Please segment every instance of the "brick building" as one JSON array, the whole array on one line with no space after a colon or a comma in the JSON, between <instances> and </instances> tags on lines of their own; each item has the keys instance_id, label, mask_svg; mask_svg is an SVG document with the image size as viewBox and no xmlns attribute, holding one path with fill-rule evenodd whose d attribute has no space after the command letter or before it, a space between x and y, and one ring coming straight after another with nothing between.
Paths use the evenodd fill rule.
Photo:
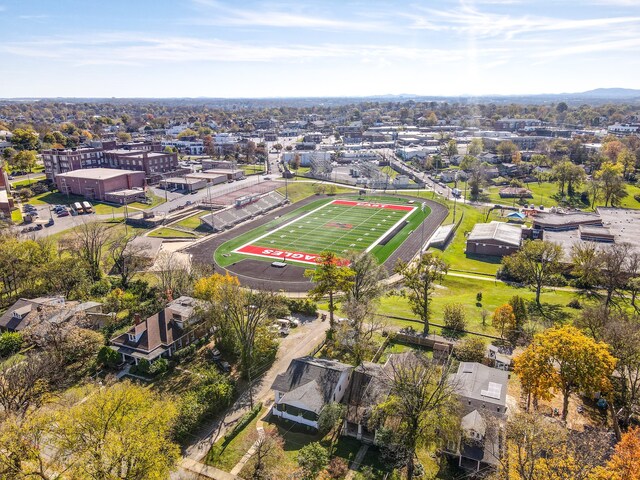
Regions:
<instances>
[{"instance_id":1,"label":"brick building","mask_svg":"<svg viewBox=\"0 0 640 480\"><path fill-rule=\"evenodd\" d=\"M58 190L62 193L79 195L96 200L104 200L109 193L118 191L136 189L143 189L145 186L145 175L143 171L132 172L114 169L104 168L95 168L91 169L85 169L62 173L56 175L56 182Z\"/></svg>"}]
</instances>

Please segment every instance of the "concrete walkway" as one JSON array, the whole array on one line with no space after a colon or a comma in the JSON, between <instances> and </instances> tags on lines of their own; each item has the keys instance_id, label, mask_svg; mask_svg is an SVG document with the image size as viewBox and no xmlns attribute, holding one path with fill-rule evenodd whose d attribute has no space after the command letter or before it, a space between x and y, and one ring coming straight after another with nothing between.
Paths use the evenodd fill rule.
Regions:
<instances>
[{"instance_id":1,"label":"concrete walkway","mask_svg":"<svg viewBox=\"0 0 640 480\"><path fill-rule=\"evenodd\" d=\"M346 476L345 475L345 480L351 480L354 476L361 464L368 450L369 446L365 444L360 447L354 459L349 466L349 470Z\"/></svg>"},{"instance_id":2,"label":"concrete walkway","mask_svg":"<svg viewBox=\"0 0 640 480\"><path fill-rule=\"evenodd\" d=\"M184 469L197 474L197 475L216 480L242 480L240 477L211 466L198 462L189 458L183 458L179 465Z\"/></svg>"},{"instance_id":3,"label":"concrete walkway","mask_svg":"<svg viewBox=\"0 0 640 480\"><path fill-rule=\"evenodd\" d=\"M238 475L249 460L257 451L257 447L260 441L264 436L264 423L260 418L256 424L256 429L258 433L258 438L231 471L231 474Z\"/></svg>"}]
</instances>

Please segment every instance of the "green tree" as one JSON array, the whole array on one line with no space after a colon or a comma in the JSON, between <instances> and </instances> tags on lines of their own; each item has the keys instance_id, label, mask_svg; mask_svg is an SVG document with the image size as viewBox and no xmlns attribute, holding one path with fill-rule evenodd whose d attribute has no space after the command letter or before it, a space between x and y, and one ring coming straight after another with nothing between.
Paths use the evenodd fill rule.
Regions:
<instances>
[{"instance_id":1,"label":"green tree","mask_svg":"<svg viewBox=\"0 0 640 480\"><path fill-rule=\"evenodd\" d=\"M599 198L604 201L605 208L610 205L614 207L618 205L624 197L628 195L622 174L624 166L608 162L604 162L598 171L596 171L593 177L598 186Z\"/></svg>"},{"instance_id":2,"label":"green tree","mask_svg":"<svg viewBox=\"0 0 640 480\"><path fill-rule=\"evenodd\" d=\"M100 389L81 402L59 413L53 445L63 453L63 461L77 478L145 480L167 479L179 456L179 449L170 439L170 433L177 414L175 403L163 399L146 388L125 382Z\"/></svg>"},{"instance_id":3,"label":"green tree","mask_svg":"<svg viewBox=\"0 0 640 480\"><path fill-rule=\"evenodd\" d=\"M568 157L564 157L564 159L553 167L552 172L552 177L555 178L558 184L560 196L564 196L566 186L566 193L570 196L574 194L577 188L578 188L583 184L586 179L586 174L583 168L571 162Z\"/></svg>"},{"instance_id":4,"label":"green tree","mask_svg":"<svg viewBox=\"0 0 640 480\"><path fill-rule=\"evenodd\" d=\"M471 336L465 338L457 343L454 347L454 351L453 353L456 359L461 362L476 362L481 363L485 357L485 355L487 348L483 339L475 336Z\"/></svg>"},{"instance_id":5,"label":"green tree","mask_svg":"<svg viewBox=\"0 0 640 480\"><path fill-rule=\"evenodd\" d=\"M498 144L497 149L497 153L503 161L510 161L517 150L518 152L518 148L512 141L506 140L508 141L503 141Z\"/></svg>"},{"instance_id":6,"label":"green tree","mask_svg":"<svg viewBox=\"0 0 640 480\"><path fill-rule=\"evenodd\" d=\"M13 131L13 135L10 140L16 150L20 151L24 150L37 151L40 146L39 135L31 127L25 128L27 129L18 128Z\"/></svg>"},{"instance_id":7,"label":"green tree","mask_svg":"<svg viewBox=\"0 0 640 480\"><path fill-rule=\"evenodd\" d=\"M297 456L298 465L302 468L303 476L304 480L312 480L317 478L318 473L328 465L329 461L329 452L318 442L313 442L299 449Z\"/></svg>"},{"instance_id":8,"label":"green tree","mask_svg":"<svg viewBox=\"0 0 640 480\"><path fill-rule=\"evenodd\" d=\"M482 139L477 137L474 137L469 144L467 148L467 153L472 156L476 156L476 157L482 153L484 149L484 147Z\"/></svg>"},{"instance_id":9,"label":"green tree","mask_svg":"<svg viewBox=\"0 0 640 480\"><path fill-rule=\"evenodd\" d=\"M515 330L518 335L522 330L522 329L528 318L528 313L526 304L525 300L521 297L516 295L509 300L509 304L512 308L515 319Z\"/></svg>"},{"instance_id":10,"label":"green tree","mask_svg":"<svg viewBox=\"0 0 640 480\"><path fill-rule=\"evenodd\" d=\"M562 419L566 422L569 398L571 394L577 391L602 392L607 392L611 390L610 378L616 364L616 359L611 355L608 344L596 342L572 326L567 325L562 327L555 327L535 335L533 341L522 354L523 359L516 357L514 369L519 376L525 359L529 366L528 370L536 375L526 375L521 380L526 389L531 377L546 378L550 380L548 387L561 393L563 397Z\"/></svg>"},{"instance_id":11,"label":"green tree","mask_svg":"<svg viewBox=\"0 0 640 480\"><path fill-rule=\"evenodd\" d=\"M99 351L97 356L97 360L99 364L105 367L110 368L114 368L118 364L121 359L120 355L114 350L108 346L104 345Z\"/></svg>"},{"instance_id":12,"label":"green tree","mask_svg":"<svg viewBox=\"0 0 640 480\"><path fill-rule=\"evenodd\" d=\"M443 321L446 328L452 332L455 333L463 332L466 328L466 310L463 304L457 303L451 303L445 305L443 309Z\"/></svg>"},{"instance_id":13,"label":"green tree","mask_svg":"<svg viewBox=\"0 0 640 480\"><path fill-rule=\"evenodd\" d=\"M553 276L559 272L561 268L561 263L563 256L563 251L561 246L552 242L537 240L526 240L518 252L512 255L503 258L502 263L509 275L532 287L536 292L535 301L537 306L541 307L540 297L543 286L549 283Z\"/></svg>"},{"instance_id":14,"label":"green tree","mask_svg":"<svg viewBox=\"0 0 640 480\"><path fill-rule=\"evenodd\" d=\"M320 433L325 435L333 431L332 439L332 443L335 442L340 434L346 410L346 406L343 404L335 402L330 402L323 407L318 418L318 429Z\"/></svg>"},{"instance_id":15,"label":"green tree","mask_svg":"<svg viewBox=\"0 0 640 480\"><path fill-rule=\"evenodd\" d=\"M31 171L35 166L37 161L36 152L29 150L21 150L14 155L8 162L11 167L13 171Z\"/></svg>"},{"instance_id":16,"label":"green tree","mask_svg":"<svg viewBox=\"0 0 640 480\"><path fill-rule=\"evenodd\" d=\"M306 271L305 276L311 278L315 285L307 294L316 302L326 295L328 295L329 304L328 304L330 323L330 330L332 335L335 328L334 315L336 308L335 296L341 292L347 292L352 288L355 272L350 268L334 253L329 251L325 251L320 254L317 267Z\"/></svg>"},{"instance_id":17,"label":"green tree","mask_svg":"<svg viewBox=\"0 0 640 480\"><path fill-rule=\"evenodd\" d=\"M390 367L388 375L385 379L389 388L389 396L374 409L372 421L380 429L387 429L389 437L383 448L395 450L397 459L402 462L406 470L406 480L411 480L414 474L416 450L424 444L444 443L448 440L452 440L459 421L457 414L459 403L454 393L455 385L445 380L449 377L451 364L437 365L423 355L411 353L389 363Z\"/></svg>"},{"instance_id":18,"label":"green tree","mask_svg":"<svg viewBox=\"0 0 640 480\"><path fill-rule=\"evenodd\" d=\"M18 352L22 348L23 342L23 335L19 332L5 332L0 335L0 358L5 358L10 356Z\"/></svg>"},{"instance_id":19,"label":"green tree","mask_svg":"<svg viewBox=\"0 0 640 480\"><path fill-rule=\"evenodd\" d=\"M396 272L400 274L404 277L403 283L410 291L408 298L413 312L418 315L423 324L423 332L426 336L429 332L429 325L431 314L431 302L436 283L442 280L448 269L447 263L438 256L431 253L424 253L416 261L409 263L399 261L396 267Z\"/></svg>"}]
</instances>

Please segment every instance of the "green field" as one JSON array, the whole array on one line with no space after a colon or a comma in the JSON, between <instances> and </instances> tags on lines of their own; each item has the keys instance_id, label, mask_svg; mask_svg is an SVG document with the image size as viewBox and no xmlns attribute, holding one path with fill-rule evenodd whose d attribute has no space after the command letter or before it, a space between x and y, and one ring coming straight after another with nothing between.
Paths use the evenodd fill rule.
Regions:
<instances>
[{"instance_id":1,"label":"green field","mask_svg":"<svg viewBox=\"0 0 640 480\"><path fill-rule=\"evenodd\" d=\"M419 204L409 205L406 200L392 197L367 197L366 202L370 205L357 205L357 196L343 199L325 199L314 202L225 243L215 252L216 262L225 266L249 255L258 258L268 258L272 260L280 258L308 263L314 263L313 259L299 253L315 256L324 251L332 251L340 256L350 251L359 251L370 250L377 259L382 263L431 212L427 207L423 213ZM403 221L409 222L390 239L386 245L378 244L395 225ZM382 203L387 206L375 206ZM346 204L339 202L352 202Z\"/></svg>"}]
</instances>

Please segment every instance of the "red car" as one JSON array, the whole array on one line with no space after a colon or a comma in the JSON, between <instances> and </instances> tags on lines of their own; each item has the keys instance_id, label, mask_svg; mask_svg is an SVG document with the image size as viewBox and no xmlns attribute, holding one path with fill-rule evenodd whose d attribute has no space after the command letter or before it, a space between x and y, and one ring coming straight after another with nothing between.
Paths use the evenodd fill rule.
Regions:
<instances>
[{"instance_id":1,"label":"red car","mask_svg":"<svg viewBox=\"0 0 640 480\"><path fill-rule=\"evenodd\" d=\"M68 210L61 210L61 211L57 213L58 218L59 217L62 217L69 216L69 214Z\"/></svg>"}]
</instances>

